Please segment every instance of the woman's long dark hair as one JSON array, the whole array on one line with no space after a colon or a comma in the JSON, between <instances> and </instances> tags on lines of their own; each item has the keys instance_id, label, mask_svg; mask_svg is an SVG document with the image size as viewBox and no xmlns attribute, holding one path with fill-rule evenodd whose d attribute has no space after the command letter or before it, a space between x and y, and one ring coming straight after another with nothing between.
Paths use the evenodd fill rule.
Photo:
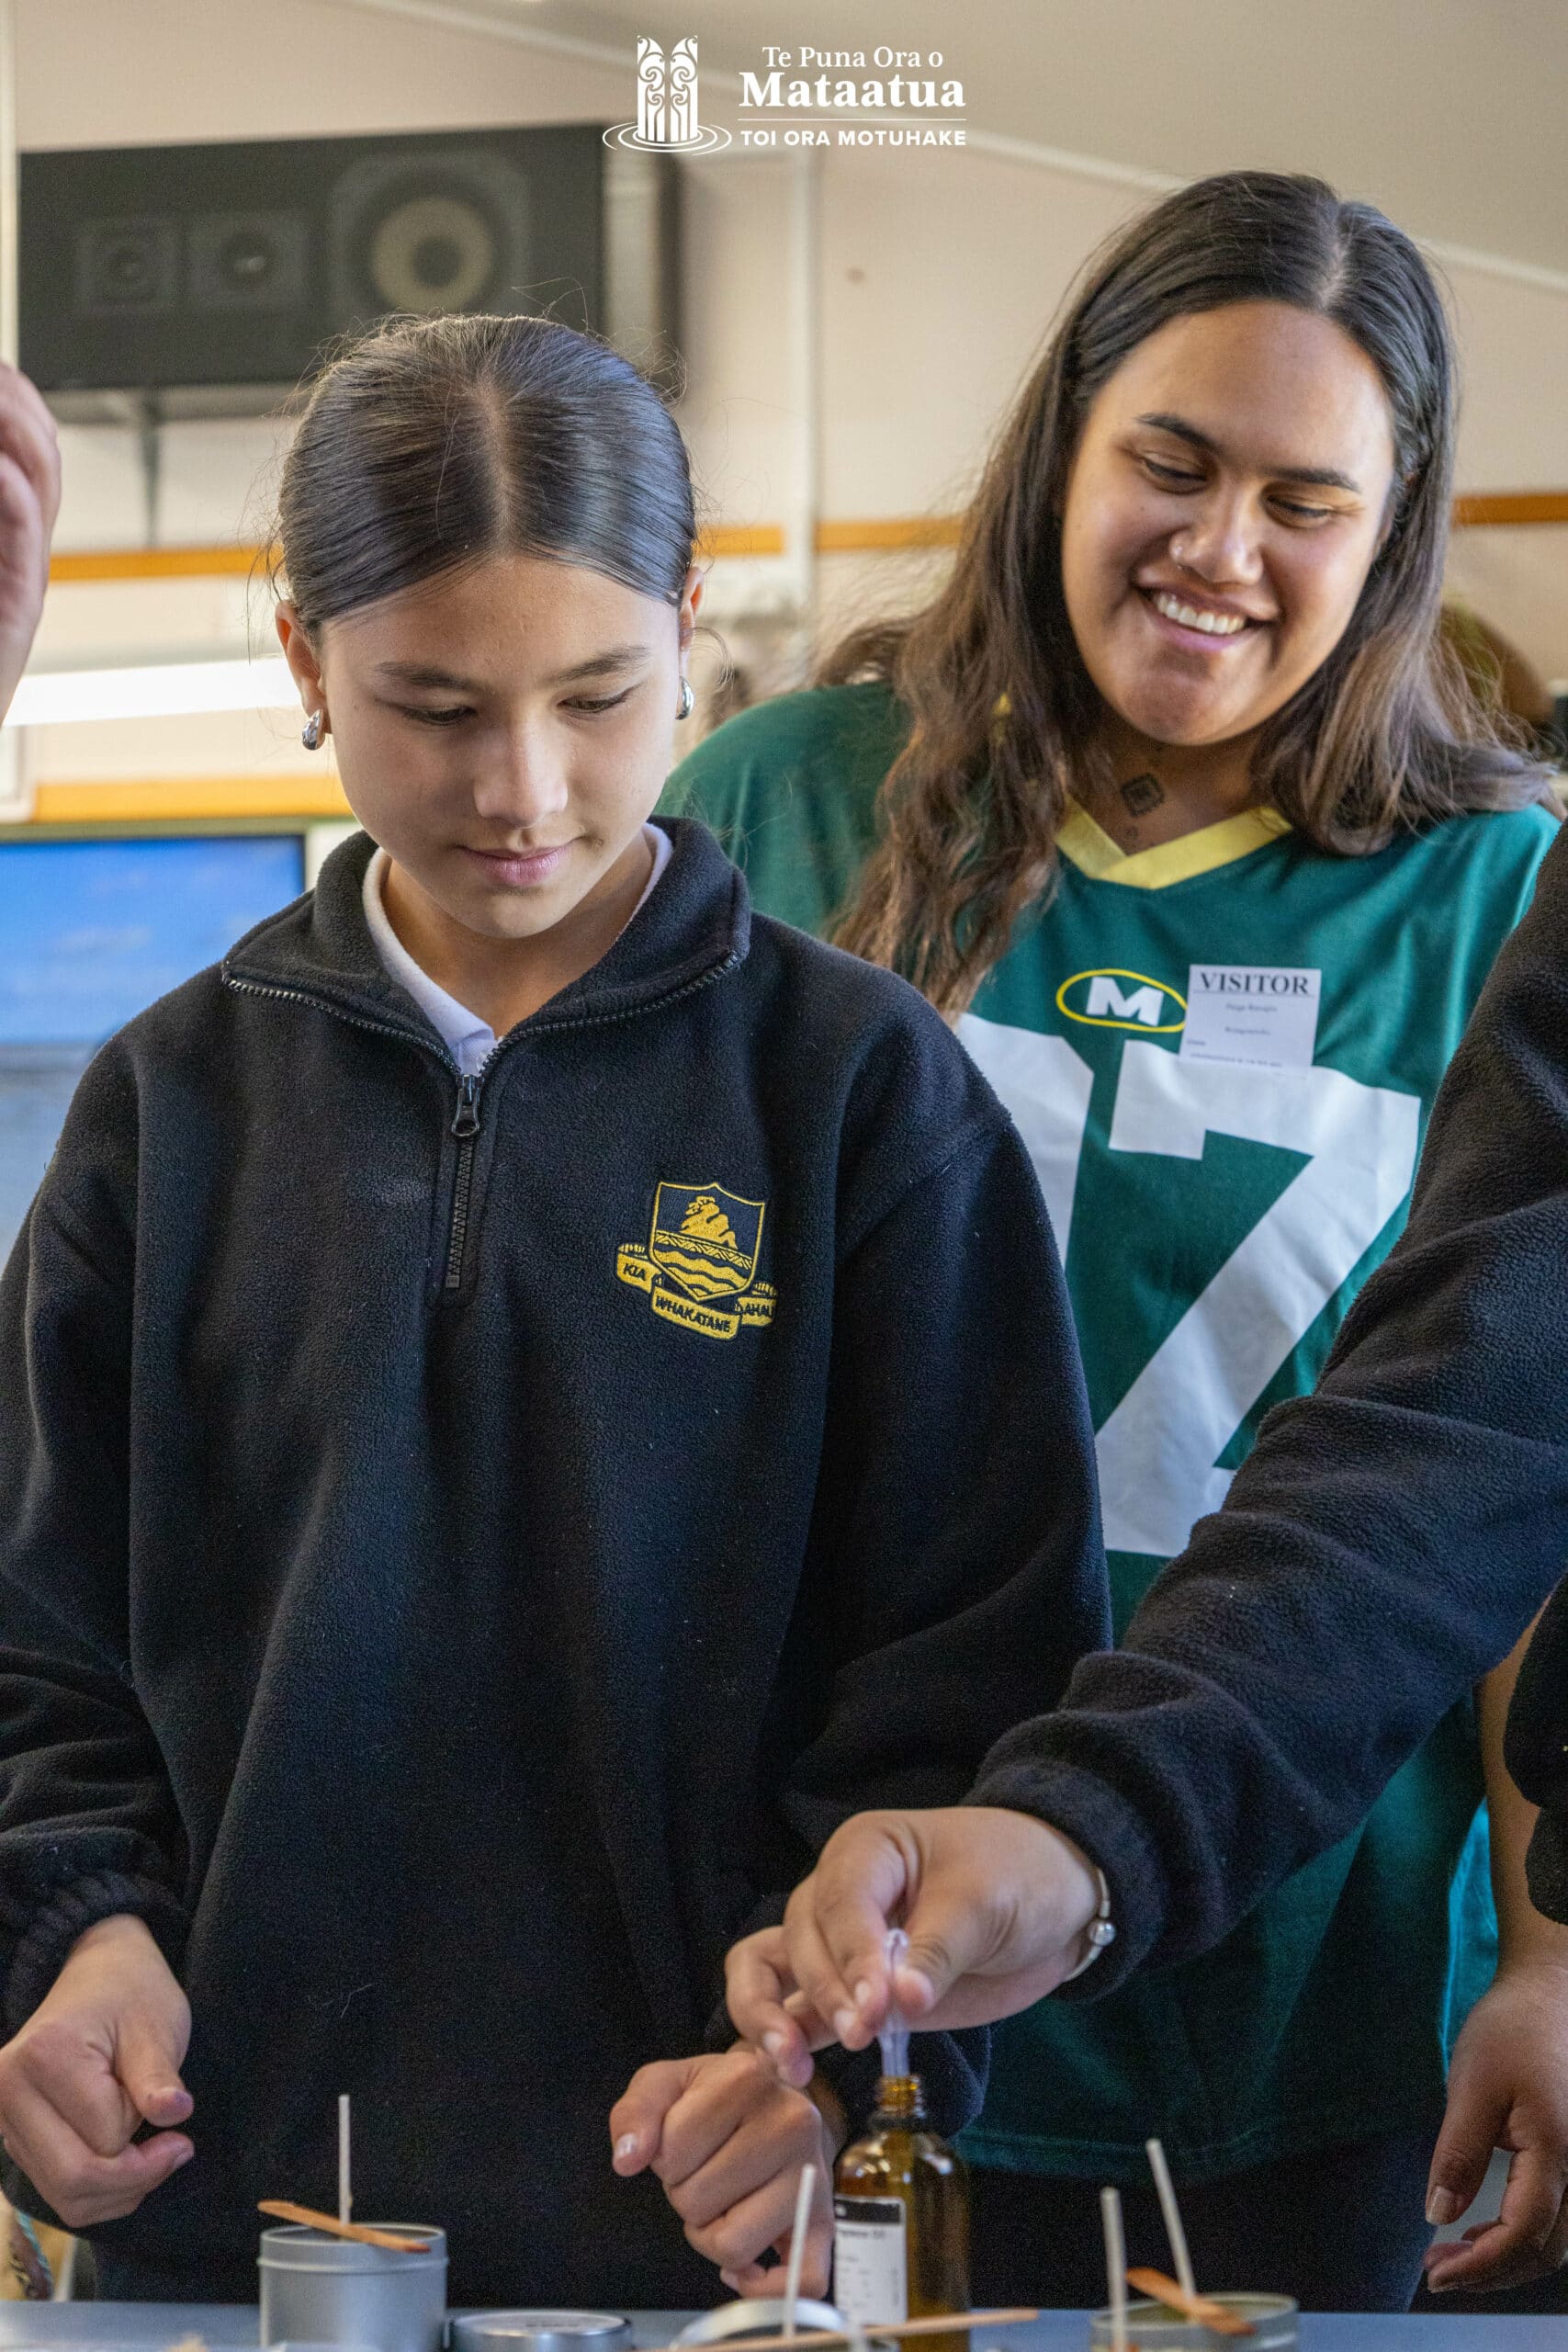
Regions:
<instances>
[{"instance_id":1,"label":"woman's long dark hair","mask_svg":"<svg viewBox=\"0 0 1568 2352\"><path fill-rule=\"evenodd\" d=\"M495 553L535 552L584 566L678 607L696 537L688 454L678 428L651 384L604 343L557 322L524 316L443 315L392 319L347 346L319 377L283 467L274 536L273 582L283 577L308 635L346 613Z\"/></svg>"},{"instance_id":2,"label":"woman's long dark hair","mask_svg":"<svg viewBox=\"0 0 1568 2352\"><path fill-rule=\"evenodd\" d=\"M1243 171L1206 179L1168 197L1116 235L1096 257L991 452L946 588L913 620L855 631L821 665L818 683L886 677L910 716L909 739L882 787L882 836L836 933L841 945L906 973L950 1017L967 1005L1025 906L1050 885L1068 794L1093 768L1100 704L1073 638L1063 593L1059 518L1082 423L1096 394L1132 352L1170 321L1244 300L1284 303L1334 321L1376 366L1388 400L1395 454L1393 524L1344 635L1319 669L1263 729L1253 760L1257 795L1324 852L1355 856L1458 810L1515 808L1546 797L1548 770L1499 740L1437 637L1452 487L1456 367L1438 290L1414 243L1371 205L1343 201L1318 179Z\"/></svg>"}]
</instances>

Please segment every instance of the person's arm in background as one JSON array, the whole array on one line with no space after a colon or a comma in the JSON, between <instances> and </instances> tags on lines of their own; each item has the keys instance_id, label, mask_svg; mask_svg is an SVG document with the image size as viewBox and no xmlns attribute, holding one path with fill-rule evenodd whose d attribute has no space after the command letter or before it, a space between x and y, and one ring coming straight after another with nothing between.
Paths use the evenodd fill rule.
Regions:
<instances>
[{"instance_id":1,"label":"person's arm in background","mask_svg":"<svg viewBox=\"0 0 1568 2352\"><path fill-rule=\"evenodd\" d=\"M41 612L48 579L51 537L60 502L62 471L53 419L34 386L16 369L0 362L0 717L7 708L27 664Z\"/></svg>"},{"instance_id":2,"label":"person's arm in background","mask_svg":"<svg viewBox=\"0 0 1568 2352\"><path fill-rule=\"evenodd\" d=\"M1064 1870L1060 1833L1106 1871L1119 1938L1068 1996L1108 1991L1141 1961L1163 1966L1211 1949L1266 1891L1349 1832L1442 1716L1512 1651L1568 1557L1568 840L1547 856L1532 907L1501 954L1436 1104L1406 1234L1353 1306L1317 1392L1271 1413L1223 1510L1203 1521L1137 1611L1120 1650L1080 1666L1063 1705L1000 1740L971 1792L971 1810L877 1815L841 1829L792 1903L785 1928L739 1949L731 1966L731 2013L743 2032L784 2034L786 2065L799 2065L802 2040L780 1997L796 1991L814 2039L863 1982L850 2041L863 2043L887 2005L880 1923L904 1905L919 1963L899 1984L902 2005L935 2021L996 2018L1027 2004L1066 1974L1081 1926L1081 1889Z\"/></svg>"},{"instance_id":3,"label":"person's arm in background","mask_svg":"<svg viewBox=\"0 0 1568 2352\"><path fill-rule=\"evenodd\" d=\"M1454 2050L1446 2117L1431 2166L1428 2218L1439 2226L1457 2221L1479 2191L1495 2147L1511 2152L1506 2191L1496 2221L1472 2226L1462 2242L1433 2245L1426 2258L1427 2283L1433 2291L1483 2291L1518 2285L1558 2268L1568 2251L1568 1928L1535 1910L1527 1887L1526 1857L1539 1815L1508 1774L1503 1752L1506 1720L1530 1634L1527 1634L1507 1659L1483 1681L1477 1691L1477 1715L1490 1824L1493 1887L1499 1926L1499 1967L1493 1985L1470 2014Z\"/></svg>"}]
</instances>

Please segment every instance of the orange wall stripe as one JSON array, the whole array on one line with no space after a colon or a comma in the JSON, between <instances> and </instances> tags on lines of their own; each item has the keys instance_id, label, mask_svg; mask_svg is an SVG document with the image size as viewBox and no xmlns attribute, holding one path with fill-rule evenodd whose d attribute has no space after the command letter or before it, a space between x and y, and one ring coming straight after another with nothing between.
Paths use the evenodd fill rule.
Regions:
<instances>
[{"instance_id":1,"label":"orange wall stripe","mask_svg":"<svg viewBox=\"0 0 1568 2352\"><path fill-rule=\"evenodd\" d=\"M271 552L256 545L235 545L68 551L54 554L49 570L51 584L248 576ZM784 532L778 525L716 526L701 536L699 549L705 557L779 555L784 551Z\"/></svg>"},{"instance_id":2,"label":"orange wall stripe","mask_svg":"<svg viewBox=\"0 0 1568 2352\"><path fill-rule=\"evenodd\" d=\"M785 552L785 536L782 526L775 525L758 525L748 526L716 526L699 535L698 552L705 557L777 556Z\"/></svg>"},{"instance_id":3,"label":"orange wall stripe","mask_svg":"<svg viewBox=\"0 0 1568 2352\"><path fill-rule=\"evenodd\" d=\"M58 823L216 819L274 816L283 819L346 819L353 815L336 777L220 776L46 784L38 786L30 821Z\"/></svg>"},{"instance_id":4,"label":"orange wall stripe","mask_svg":"<svg viewBox=\"0 0 1568 2352\"><path fill-rule=\"evenodd\" d=\"M57 584L248 575L268 551L253 544L57 552L51 561L51 581ZM959 541L964 517L950 515L823 521L817 526L816 546L821 553L862 553L953 547ZM1466 493L1454 500L1453 519L1456 527L1568 524L1568 491ZM716 526L702 533L698 551L709 558L783 555L786 548L786 534L779 524Z\"/></svg>"},{"instance_id":5,"label":"orange wall stripe","mask_svg":"<svg viewBox=\"0 0 1568 2352\"><path fill-rule=\"evenodd\" d=\"M1568 523L1568 492L1524 492L1467 494L1455 499L1453 519L1456 527L1466 527Z\"/></svg>"},{"instance_id":6,"label":"orange wall stripe","mask_svg":"<svg viewBox=\"0 0 1568 2352\"><path fill-rule=\"evenodd\" d=\"M254 545L212 546L60 552L52 556L49 571L51 583L190 579L248 574L264 550Z\"/></svg>"},{"instance_id":7,"label":"orange wall stripe","mask_svg":"<svg viewBox=\"0 0 1568 2352\"><path fill-rule=\"evenodd\" d=\"M948 548L959 543L964 519L961 515L825 522L818 526L817 548L823 553L851 553Z\"/></svg>"}]
</instances>

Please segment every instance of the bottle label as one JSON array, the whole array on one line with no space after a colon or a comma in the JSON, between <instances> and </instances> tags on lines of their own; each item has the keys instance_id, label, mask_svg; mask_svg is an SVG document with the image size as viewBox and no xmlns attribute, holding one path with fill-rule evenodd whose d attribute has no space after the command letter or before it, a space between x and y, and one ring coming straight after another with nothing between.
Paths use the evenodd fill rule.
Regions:
<instances>
[{"instance_id":1,"label":"bottle label","mask_svg":"<svg viewBox=\"0 0 1568 2352\"><path fill-rule=\"evenodd\" d=\"M835 2199L834 2301L846 2317L861 2325L901 2322L908 2317L905 2207L897 2199L863 2199L840 2196Z\"/></svg>"}]
</instances>

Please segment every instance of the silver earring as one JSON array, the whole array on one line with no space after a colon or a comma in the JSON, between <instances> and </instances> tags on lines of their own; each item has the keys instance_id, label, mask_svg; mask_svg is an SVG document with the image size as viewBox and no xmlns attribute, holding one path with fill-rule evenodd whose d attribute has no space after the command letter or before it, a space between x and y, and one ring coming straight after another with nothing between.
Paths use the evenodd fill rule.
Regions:
<instances>
[{"instance_id":1,"label":"silver earring","mask_svg":"<svg viewBox=\"0 0 1568 2352\"><path fill-rule=\"evenodd\" d=\"M324 711L318 709L310 713L301 731L301 741L305 748L313 752L319 749L323 739L325 716Z\"/></svg>"},{"instance_id":2,"label":"silver earring","mask_svg":"<svg viewBox=\"0 0 1568 2352\"><path fill-rule=\"evenodd\" d=\"M688 678L682 675L681 682L681 691L676 716L678 721L684 721L690 717L694 707L695 696Z\"/></svg>"}]
</instances>

